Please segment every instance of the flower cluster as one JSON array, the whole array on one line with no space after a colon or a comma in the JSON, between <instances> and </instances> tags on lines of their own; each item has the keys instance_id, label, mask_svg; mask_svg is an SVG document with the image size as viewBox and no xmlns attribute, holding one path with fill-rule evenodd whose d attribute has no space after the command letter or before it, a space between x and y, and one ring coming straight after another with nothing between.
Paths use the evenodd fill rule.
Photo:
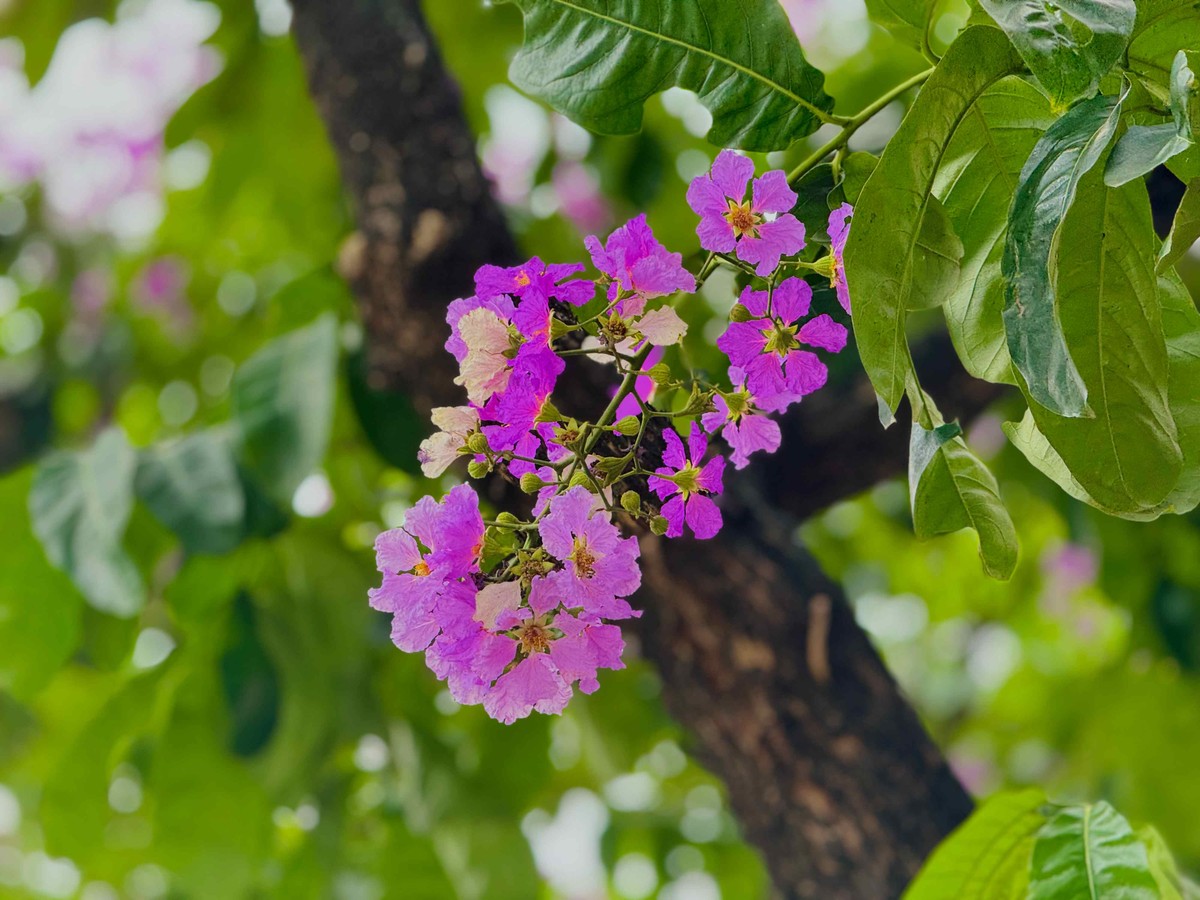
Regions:
<instances>
[{"instance_id":1,"label":"flower cluster","mask_svg":"<svg viewBox=\"0 0 1200 900\"><path fill-rule=\"evenodd\" d=\"M828 374L822 355L839 353L847 344L847 328L827 312L812 315L814 283L828 282L846 313L850 309L841 257L852 210L845 204L830 214L828 253L804 260L805 227L791 212L798 200L781 171L753 179L753 162L726 150L688 189L688 201L700 218L697 235L708 256L695 274L659 241L641 214L602 239L584 240L597 276L586 278L584 264L547 264L536 257L517 267L484 266L475 275L475 293L449 305L447 350L457 359L466 404L432 411L436 432L420 445L419 458L424 474L436 478L461 457L471 477L506 477L537 498L525 519L506 512L486 521L472 487L454 486L440 503L427 496L409 510L404 526L380 534L375 551L383 583L369 594L372 606L393 615L392 639L404 651L425 653L428 665L461 704L482 704L489 715L508 724L535 711L560 713L576 688L588 694L598 688L598 670L623 668L621 622L639 615L628 602L641 583L638 537L622 535L621 527L676 539L688 531L701 540L720 532L725 455L712 451L712 439L721 436L735 468L743 468L755 452L773 453L782 443L776 415L825 384ZM716 347L728 358L728 382L717 384L668 364L668 349L682 342L688 327L674 308L719 266L729 267L745 281ZM565 416L552 400L575 356L610 363L619 379L602 413L589 421Z\"/></svg>"}]
</instances>

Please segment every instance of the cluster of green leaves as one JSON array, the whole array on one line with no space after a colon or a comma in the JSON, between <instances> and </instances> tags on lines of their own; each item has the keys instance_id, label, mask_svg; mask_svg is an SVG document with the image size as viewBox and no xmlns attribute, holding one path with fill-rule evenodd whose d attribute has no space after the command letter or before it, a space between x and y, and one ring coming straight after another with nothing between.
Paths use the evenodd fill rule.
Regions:
<instances>
[{"instance_id":1,"label":"cluster of green leaves","mask_svg":"<svg viewBox=\"0 0 1200 900\"><path fill-rule=\"evenodd\" d=\"M229 552L250 535L277 532L299 484L324 458L332 414L337 356L335 321L329 316L268 344L241 367L232 383L233 416L227 425L206 428L136 452L119 429L110 427L87 450L54 452L39 462L28 501L33 528L51 561L69 575L92 606L103 612L126 618L141 612L147 595L136 565L121 545L135 500L140 499L190 553L218 554Z\"/></svg>"},{"instance_id":2,"label":"cluster of green leaves","mask_svg":"<svg viewBox=\"0 0 1200 900\"><path fill-rule=\"evenodd\" d=\"M1179 874L1171 854L1154 828L1136 829L1107 802L1076 806L1059 806L1047 803L1041 791L1028 790L994 795L938 847L904 895L907 900L964 900L997 896L1049 900L1067 897L1095 900L1118 896L1132 900L1193 900L1200 895L1200 888Z\"/></svg>"},{"instance_id":3,"label":"cluster of green leaves","mask_svg":"<svg viewBox=\"0 0 1200 900\"><path fill-rule=\"evenodd\" d=\"M939 422L920 389L908 342L908 313L927 308L931 292L941 307L963 364L975 377L1019 386L1029 405L1023 421L1006 426L1011 438L1037 468L1074 496L1113 515L1142 519L1194 509L1200 442L1189 415L1198 365L1188 347L1200 327L1200 318L1172 266L1196 234L1194 195L1179 210L1174 233L1164 247L1154 233L1144 175L1163 163L1185 180L1193 175L1193 132L1200 89L1192 72L1192 48L1200 41L1200 16L1190 2L981 3L968 26L941 58L861 194L846 256L858 345L887 420L906 394L915 409L914 460ZM946 530L968 521L978 530L986 571L1005 578L1015 561L1016 534L995 491L977 491L979 463L966 478L935 476L964 499L974 496L977 515L963 519L958 502L934 508L939 492L913 485L914 521L943 520Z\"/></svg>"}]
</instances>

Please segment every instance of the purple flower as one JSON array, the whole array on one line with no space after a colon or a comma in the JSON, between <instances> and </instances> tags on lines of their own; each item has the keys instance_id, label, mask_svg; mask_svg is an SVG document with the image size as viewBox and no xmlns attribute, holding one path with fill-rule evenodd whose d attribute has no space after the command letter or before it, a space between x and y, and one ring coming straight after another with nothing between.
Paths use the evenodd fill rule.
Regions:
<instances>
[{"instance_id":1,"label":"purple flower","mask_svg":"<svg viewBox=\"0 0 1200 900\"><path fill-rule=\"evenodd\" d=\"M368 592L370 604L374 609L393 613L393 639L400 648L410 652L425 649L438 633L435 612L440 599L456 581L477 571L484 526L475 491L467 485L460 485L449 492L440 504L429 497L423 497L408 511L404 526L381 533L375 541L377 568L384 575L381 586Z\"/></svg>"},{"instance_id":2,"label":"purple flower","mask_svg":"<svg viewBox=\"0 0 1200 900\"><path fill-rule=\"evenodd\" d=\"M735 250L739 259L755 266L758 276L766 277L777 267L782 257L797 254L805 245L805 227L790 212L797 202L797 195L788 186L786 173L776 170L768 172L753 181L750 200L745 199L746 189L754 172L753 161L725 149L717 157L710 172L693 179L687 193L688 203L701 220L697 228L701 246L710 251L728 253Z\"/></svg>"},{"instance_id":3,"label":"purple flower","mask_svg":"<svg viewBox=\"0 0 1200 900\"><path fill-rule=\"evenodd\" d=\"M843 349L847 340L847 330L825 313L800 324L800 320L809 314L812 295L810 286L800 278L789 278L775 288L773 294L745 289L739 300L752 317L749 321L731 323L717 341L717 345L728 357L733 366L743 370L746 385L758 406L767 411L778 412L823 386L828 376L826 368L814 352L799 349L804 344L835 353Z\"/></svg>"},{"instance_id":4,"label":"purple flower","mask_svg":"<svg viewBox=\"0 0 1200 900\"><path fill-rule=\"evenodd\" d=\"M853 207L848 203L844 203L831 213L828 222L828 230L832 243L830 256L832 260L831 284L836 290L838 299L847 314L851 314L851 301L845 274L843 253L851 225L850 220L853 214Z\"/></svg>"},{"instance_id":5,"label":"purple flower","mask_svg":"<svg viewBox=\"0 0 1200 900\"><path fill-rule=\"evenodd\" d=\"M584 264L546 264L539 257L534 257L520 266L505 268L492 265L483 265L475 274L476 295L480 297L495 297L508 294L523 300L533 296L544 302L556 300L576 306L584 305L595 295L595 283L585 279L570 279L570 276L584 271Z\"/></svg>"},{"instance_id":6,"label":"purple flower","mask_svg":"<svg viewBox=\"0 0 1200 900\"><path fill-rule=\"evenodd\" d=\"M623 315L639 315L644 309L646 300L672 294L677 291L694 292L696 287L694 278L682 265L682 254L669 252L657 240L647 222L645 214L641 214L614 231L603 245L596 236L588 236L584 241L595 267L611 279L607 298L612 301L626 295L616 310Z\"/></svg>"},{"instance_id":7,"label":"purple flower","mask_svg":"<svg viewBox=\"0 0 1200 900\"><path fill-rule=\"evenodd\" d=\"M722 526L722 515L711 497L723 491L722 479L725 462L724 457L717 456L705 464L703 460L707 450L707 440L698 423L693 422L688 438L686 454L681 437L672 429L663 433L667 446L663 456L664 466L656 470L657 474L649 479L651 489L662 499L667 500L660 511L670 524L665 536L677 537L682 535L685 520L697 538L706 539L715 536Z\"/></svg>"},{"instance_id":8,"label":"purple flower","mask_svg":"<svg viewBox=\"0 0 1200 900\"><path fill-rule=\"evenodd\" d=\"M531 595L530 601L535 613L542 614L560 605L568 609L581 608L589 615L609 619L633 617L634 613L625 599L640 587L641 575L637 562L639 550L636 538L622 538L616 526L594 496L585 487L577 486L551 500L548 512L539 523L539 531L545 550L562 563L563 568L548 574L546 582L550 590Z\"/></svg>"},{"instance_id":9,"label":"purple flower","mask_svg":"<svg viewBox=\"0 0 1200 900\"><path fill-rule=\"evenodd\" d=\"M562 678L550 657L544 653L538 653L527 657L498 679L493 687L484 698L484 707L489 716L505 724L511 724L518 719L526 717L533 710L548 714L560 714L572 696L571 688Z\"/></svg>"},{"instance_id":10,"label":"purple flower","mask_svg":"<svg viewBox=\"0 0 1200 900\"><path fill-rule=\"evenodd\" d=\"M575 227L584 232L605 228L612 222L612 215L610 207L594 174L584 165L576 161L563 161L556 165L552 173L551 182L558 200L559 210Z\"/></svg>"},{"instance_id":11,"label":"purple flower","mask_svg":"<svg viewBox=\"0 0 1200 900\"><path fill-rule=\"evenodd\" d=\"M721 432L732 451L731 458L736 468L741 469L747 465L749 454L761 450L772 453L779 449L781 441L780 427L775 421L755 410L753 406L753 398L743 385L739 385L734 392L726 395L718 393L712 398L717 410L703 415L701 421L705 430L714 435Z\"/></svg>"}]
</instances>

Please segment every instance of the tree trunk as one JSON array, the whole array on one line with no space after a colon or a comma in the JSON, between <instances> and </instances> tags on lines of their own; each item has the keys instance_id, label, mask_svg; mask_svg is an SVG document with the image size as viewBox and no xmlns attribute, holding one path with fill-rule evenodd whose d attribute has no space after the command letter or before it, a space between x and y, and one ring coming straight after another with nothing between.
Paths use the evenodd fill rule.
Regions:
<instances>
[{"instance_id":1,"label":"tree trunk","mask_svg":"<svg viewBox=\"0 0 1200 900\"><path fill-rule=\"evenodd\" d=\"M881 437L872 392L862 379L845 389L828 388L785 421L785 446L772 462L728 478L724 531L713 541L642 539L645 579L638 600L646 615L637 626L644 652L661 672L667 706L694 737L694 753L724 780L747 838L762 851L780 896L856 900L898 897L932 847L970 813L971 803L856 622L843 594L794 540L797 519L900 472L907 433L898 425ZM517 249L479 167L454 80L446 72L416 0L295 0L294 34L305 59L312 93L326 124L356 206L358 229L343 251L342 267L357 293L366 328L374 384L404 391L422 412L439 403L461 403L450 356L443 351L446 304L472 290L472 273L481 263L512 261ZM955 370L947 341L938 339L929 356L945 407L969 414L994 395Z\"/></svg>"}]
</instances>

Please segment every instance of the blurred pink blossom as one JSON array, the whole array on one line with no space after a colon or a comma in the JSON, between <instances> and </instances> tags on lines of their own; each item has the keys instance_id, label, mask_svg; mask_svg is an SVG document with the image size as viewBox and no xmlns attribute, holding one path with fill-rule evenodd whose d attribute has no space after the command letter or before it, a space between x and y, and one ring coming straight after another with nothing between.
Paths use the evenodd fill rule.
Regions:
<instances>
[{"instance_id":1,"label":"blurred pink blossom","mask_svg":"<svg viewBox=\"0 0 1200 900\"><path fill-rule=\"evenodd\" d=\"M131 285L131 298L138 307L147 313L160 315L178 331L185 331L193 321L193 312L185 292L190 276L185 262L177 257L165 256L152 261L142 268Z\"/></svg>"},{"instance_id":2,"label":"blurred pink blossom","mask_svg":"<svg viewBox=\"0 0 1200 900\"><path fill-rule=\"evenodd\" d=\"M601 191L599 182L591 170L579 162L564 161L556 165L552 174L552 181L561 214L583 233L592 233L605 230L612 224L611 208Z\"/></svg>"},{"instance_id":3,"label":"blurred pink blossom","mask_svg":"<svg viewBox=\"0 0 1200 900\"><path fill-rule=\"evenodd\" d=\"M162 207L160 176L164 129L172 116L194 91L217 75L221 64L218 52L202 43L215 31L221 15L214 5L198 0L150 0L134 12L120 15L115 23L93 18L71 25L61 36L45 75L32 88L20 66L20 53L12 43L0 55L0 183L13 187L36 182L41 186L51 221L70 234L106 232L130 239L143 238L157 227Z\"/></svg>"}]
</instances>

